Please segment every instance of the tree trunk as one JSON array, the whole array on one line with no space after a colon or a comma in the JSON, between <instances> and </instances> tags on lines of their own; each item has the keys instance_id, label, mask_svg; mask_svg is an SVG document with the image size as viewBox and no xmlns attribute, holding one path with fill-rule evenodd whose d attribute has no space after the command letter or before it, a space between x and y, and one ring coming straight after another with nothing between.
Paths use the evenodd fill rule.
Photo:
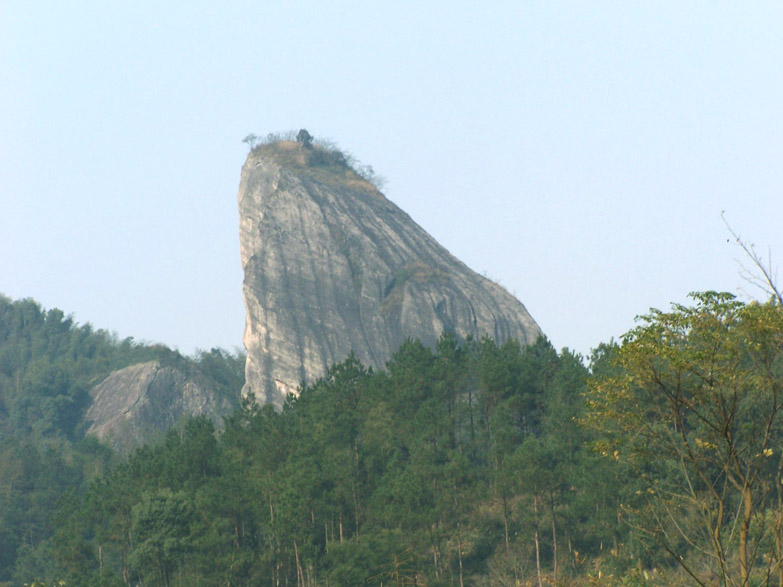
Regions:
<instances>
[{"instance_id":1,"label":"tree trunk","mask_svg":"<svg viewBox=\"0 0 783 587\"><path fill-rule=\"evenodd\" d=\"M504 537L505 541L506 551L508 554L510 551L509 527L508 516L508 508L507 499L504 495L502 502L503 502L504 533Z\"/></svg>"},{"instance_id":2,"label":"tree trunk","mask_svg":"<svg viewBox=\"0 0 783 587\"><path fill-rule=\"evenodd\" d=\"M473 410L473 396L472 391L469 387L468 404L470 424L471 447L471 451L470 453L472 458L476 456L475 428Z\"/></svg>"},{"instance_id":3,"label":"tree trunk","mask_svg":"<svg viewBox=\"0 0 783 587\"><path fill-rule=\"evenodd\" d=\"M576 557L574 556L571 539L570 533L567 529L566 532L567 542L569 554L569 559L571 563L571 566L574 571L576 570Z\"/></svg>"},{"instance_id":4,"label":"tree trunk","mask_svg":"<svg viewBox=\"0 0 783 587\"><path fill-rule=\"evenodd\" d=\"M358 444L358 436L354 438L354 444L353 448L355 457L356 473L351 480L352 488L352 493L354 505L355 535L357 543L359 540L359 510L358 491L356 478L358 477L360 469L360 460Z\"/></svg>"},{"instance_id":5,"label":"tree trunk","mask_svg":"<svg viewBox=\"0 0 783 587\"><path fill-rule=\"evenodd\" d=\"M461 523L457 522L457 528L458 550L459 572L459 581L460 587L464 587L463 578L463 567L462 552L461 554L462 549L461 538L460 524Z\"/></svg>"},{"instance_id":6,"label":"tree trunk","mask_svg":"<svg viewBox=\"0 0 783 587\"><path fill-rule=\"evenodd\" d=\"M459 507L458 506L458 502L456 494L457 490L456 485L454 487L455 496L454 494L454 512L457 517L457 522L456 526L457 528L458 550L459 572L459 581L460 587L464 587L463 578L463 567L462 552L461 531L461 527L458 514Z\"/></svg>"},{"instance_id":7,"label":"tree trunk","mask_svg":"<svg viewBox=\"0 0 783 587\"><path fill-rule=\"evenodd\" d=\"M748 585L750 572L748 556L748 538L749 528L753 511L752 494L749 486L745 486L742 491L743 505L743 513L739 535L740 539L739 550L741 578L741 584L743 587Z\"/></svg>"},{"instance_id":8,"label":"tree trunk","mask_svg":"<svg viewBox=\"0 0 783 587\"><path fill-rule=\"evenodd\" d=\"M296 540L293 541L294 546L296 567L297 569L297 587L305 587L304 575L300 561L298 551Z\"/></svg>"},{"instance_id":9,"label":"tree trunk","mask_svg":"<svg viewBox=\"0 0 783 587\"><path fill-rule=\"evenodd\" d=\"M777 498L777 510L775 520L775 536L776 558L775 564L777 569L778 581L778 587L783 587L783 453L779 462L775 483Z\"/></svg>"},{"instance_id":10,"label":"tree trunk","mask_svg":"<svg viewBox=\"0 0 783 587\"><path fill-rule=\"evenodd\" d=\"M436 579L440 580L442 575L442 555L439 548L438 544L434 543L433 547L434 555L433 553L434 558L435 572Z\"/></svg>"},{"instance_id":11,"label":"tree trunk","mask_svg":"<svg viewBox=\"0 0 783 587\"><path fill-rule=\"evenodd\" d=\"M538 585L539 587L543 587L542 581L540 561L540 554L538 530L538 516L537 497L534 493L533 499L534 505L534 538L536 557L536 565Z\"/></svg>"},{"instance_id":12,"label":"tree trunk","mask_svg":"<svg viewBox=\"0 0 783 587\"><path fill-rule=\"evenodd\" d=\"M778 510L776 516L776 535L775 537L777 561L776 560L778 579L778 586L783 587L783 536L780 535L783 533L783 505L779 496L778 503Z\"/></svg>"},{"instance_id":13,"label":"tree trunk","mask_svg":"<svg viewBox=\"0 0 783 587\"><path fill-rule=\"evenodd\" d=\"M551 510L552 519L551 522L552 526L553 546L553 582L556 586L557 580L558 563L557 556L558 552L557 545L557 541L556 524L555 517L554 504L553 502Z\"/></svg>"},{"instance_id":14,"label":"tree trunk","mask_svg":"<svg viewBox=\"0 0 783 587\"><path fill-rule=\"evenodd\" d=\"M359 520L358 522L359 511L358 498L356 489L356 485L355 481L352 481L352 493L354 505L354 510L355 532L355 538L358 543L359 540Z\"/></svg>"}]
</instances>

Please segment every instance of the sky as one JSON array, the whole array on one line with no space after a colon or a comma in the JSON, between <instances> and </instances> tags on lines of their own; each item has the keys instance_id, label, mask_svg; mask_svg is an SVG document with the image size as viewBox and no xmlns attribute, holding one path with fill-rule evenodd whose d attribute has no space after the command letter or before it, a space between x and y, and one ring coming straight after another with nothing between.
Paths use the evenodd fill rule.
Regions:
<instances>
[{"instance_id":1,"label":"sky","mask_svg":"<svg viewBox=\"0 0 783 587\"><path fill-rule=\"evenodd\" d=\"M166 344L187 354L216 347L241 348L244 317L236 199L247 134L306 129L316 136L332 140L387 179L385 194L461 261L500 283L521 300L557 349L566 347L583 354L633 328L635 316L687 300L691 291L725 290L747 299L764 295L741 277L742 251L734 244L721 216L775 268L783 253L783 41L783 3L776 1L450 1L152 2L0 0L0 293L13 299L32 297L46 308L58 307L76 320L141 341Z\"/></svg>"}]
</instances>

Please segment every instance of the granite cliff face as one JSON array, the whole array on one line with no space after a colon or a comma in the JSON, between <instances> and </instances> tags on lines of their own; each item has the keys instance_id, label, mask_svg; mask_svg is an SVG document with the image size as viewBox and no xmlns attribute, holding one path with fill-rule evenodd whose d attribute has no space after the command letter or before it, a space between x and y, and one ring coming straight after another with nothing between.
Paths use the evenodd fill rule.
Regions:
<instances>
[{"instance_id":1,"label":"granite cliff face","mask_svg":"<svg viewBox=\"0 0 783 587\"><path fill-rule=\"evenodd\" d=\"M499 342L514 338L524 343L533 343L541 331L523 305L500 286L474 272L454 257L377 189L354 172L338 152L283 141L253 150L243 166L238 196L239 204L241 257L244 274L243 290L247 314L244 342L247 352L245 395L251 391L259 401L281 406L287 393L295 391L300 382L321 377L332 363L344 360L352 350L364 364L382 368L406 338L416 338L432 346L445 329L462 338L490 336Z\"/></svg>"},{"instance_id":2,"label":"granite cliff face","mask_svg":"<svg viewBox=\"0 0 783 587\"><path fill-rule=\"evenodd\" d=\"M156 360L144 363L136 364L114 372L91 390L92 401L85 418L89 425L87 432L109 443L116 449L126 452L164 433L182 419L191 416L207 415L217 422L220 416L230 411L231 406L220 400L198 373L191 373L172 365L163 365Z\"/></svg>"}]
</instances>

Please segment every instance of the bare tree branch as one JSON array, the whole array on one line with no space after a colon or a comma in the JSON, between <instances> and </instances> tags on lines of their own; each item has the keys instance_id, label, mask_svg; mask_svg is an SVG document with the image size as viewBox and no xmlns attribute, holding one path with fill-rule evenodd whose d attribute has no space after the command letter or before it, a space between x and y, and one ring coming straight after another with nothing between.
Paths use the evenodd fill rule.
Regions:
<instances>
[{"instance_id":1,"label":"bare tree branch","mask_svg":"<svg viewBox=\"0 0 783 587\"><path fill-rule=\"evenodd\" d=\"M740 262L741 271L740 274L748 282L764 291L769 295L774 298L777 304L783 306L783 296L777 286L777 273L772 266L772 262L771 251L768 251L766 263L757 252L754 245L743 240L733 229L726 219L725 215L725 211L721 211L721 217L729 232L740 247L751 261L754 268L749 270Z\"/></svg>"}]
</instances>

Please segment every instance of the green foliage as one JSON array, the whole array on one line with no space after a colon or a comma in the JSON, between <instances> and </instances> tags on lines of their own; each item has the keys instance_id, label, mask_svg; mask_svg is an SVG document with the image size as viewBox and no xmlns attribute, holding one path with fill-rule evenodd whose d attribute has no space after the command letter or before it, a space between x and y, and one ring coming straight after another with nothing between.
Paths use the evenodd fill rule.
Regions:
<instances>
[{"instance_id":1,"label":"green foliage","mask_svg":"<svg viewBox=\"0 0 783 587\"><path fill-rule=\"evenodd\" d=\"M314 137L305 129L300 129L296 137L298 142L300 142L305 149L312 149L312 144Z\"/></svg>"},{"instance_id":2,"label":"green foliage","mask_svg":"<svg viewBox=\"0 0 783 587\"><path fill-rule=\"evenodd\" d=\"M237 405L244 380L244 353L213 349L190 360L163 346L147 346L94 329L90 324L80 326L58 309L45 310L32 299L12 301L0 295L0 586L11 580L17 586L38 577L43 580L66 579L69 585L110 585L122 580L123 564L113 571L115 561L94 545L98 539L122 545L130 528L130 509L120 507L121 497L138 483L127 478L123 487L93 510L81 511L82 498L91 479L106 472L119 456L93 437L85 437L84 415L90 401L88 391L112 371L136 363L154 360L199 373L221 396ZM166 438L167 448L179 463L159 472L193 487L214 472L217 442L212 424L201 419L188 422L178 434ZM95 516L105 508L117 516L104 519Z\"/></svg>"},{"instance_id":3,"label":"green foliage","mask_svg":"<svg viewBox=\"0 0 783 587\"><path fill-rule=\"evenodd\" d=\"M246 135L242 142L247 144L251 151L258 145L259 139L256 134L250 134Z\"/></svg>"},{"instance_id":4,"label":"green foliage","mask_svg":"<svg viewBox=\"0 0 783 587\"><path fill-rule=\"evenodd\" d=\"M743 304L729 294L708 292L694 295L694 306L675 305L669 313L656 310L641 319L641 325L626 335L620 348L610 349L610 362L591 383L587 423L601 433L595 444L600 452L633 472L636 491L628 496L623 512L650 548L661 547L699 584L759 584L773 576L783 582L783 409L783 312L778 304Z\"/></svg>"},{"instance_id":5,"label":"green foliage","mask_svg":"<svg viewBox=\"0 0 783 587\"><path fill-rule=\"evenodd\" d=\"M240 392L245 382L245 371L246 353L242 350L236 349L233 353L219 348L213 348L209 351L198 351L193 359L195 366L202 375L206 377L211 388L222 399L228 400L229 404L235 409L240 408Z\"/></svg>"},{"instance_id":6,"label":"green foliage","mask_svg":"<svg viewBox=\"0 0 783 587\"><path fill-rule=\"evenodd\" d=\"M598 494L589 473L594 457L583 450L586 432L577 426L587 373L579 358L565 351L559 355L544 338L528 348L512 342L499 347L489 339L461 343L445 334L433 350L416 341L405 342L383 371L368 370L353 356L332 367L324 378L303 388L279 413L246 400L218 436L207 420L195 420L157 445L138 450L127 462L95 480L77 508L77 517L61 519L54 544L61 572L77 577L123 577L146 584L373 584L448 585L497 578L499 584L533 580L537 574L534 542L538 541L538 565L549 580L568 581L585 575L571 546L578 545L580 557L600 557L603 545L622 538L616 524L616 503L602 485ZM611 471L600 469L606 484L611 484ZM595 523L595 513L606 510L602 523Z\"/></svg>"},{"instance_id":7,"label":"green foliage","mask_svg":"<svg viewBox=\"0 0 783 587\"><path fill-rule=\"evenodd\" d=\"M189 360L163 347L145 347L76 325L58 311L44 311L32 301L0 303L0 585L63 580L69 585L229 585L246 584L349 585L514 585L535 584L604 585L765 584L778 580L783 540L783 451L779 401L783 394L783 313L775 304L743 304L724 294L698 294L693 305L653 312L619 344L603 344L594 351L588 372L581 357L566 350L558 353L544 337L527 347L512 340L500 345L489 339L461 341L446 333L432 349L412 339L402 345L383 370L368 369L352 355L288 401L281 412L236 397L243 380L244 354L212 349ZM240 404L220 431L206 418L195 418L121 461L95 439L84 439L78 422L85 391L114 367L152 358L197 371L222 395ZM400 281L438 278L414 266L400 273Z\"/></svg>"},{"instance_id":8,"label":"green foliage","mask_svg":"<svg viewBox=\"0 0 783 587\"><path fill-rule=\"evenodd\" d=\"M192 515L186 495L182 492L174 492L166 487L152 492L142 492L139 501L131 508L132 526L135 536L136 543L129 557L129 561L137 570L140 576L148 578L146 582L154 581L169 586L173 571L180 565L182 559L189 549L190 520Z\"/></svg>"}]
</instances>

